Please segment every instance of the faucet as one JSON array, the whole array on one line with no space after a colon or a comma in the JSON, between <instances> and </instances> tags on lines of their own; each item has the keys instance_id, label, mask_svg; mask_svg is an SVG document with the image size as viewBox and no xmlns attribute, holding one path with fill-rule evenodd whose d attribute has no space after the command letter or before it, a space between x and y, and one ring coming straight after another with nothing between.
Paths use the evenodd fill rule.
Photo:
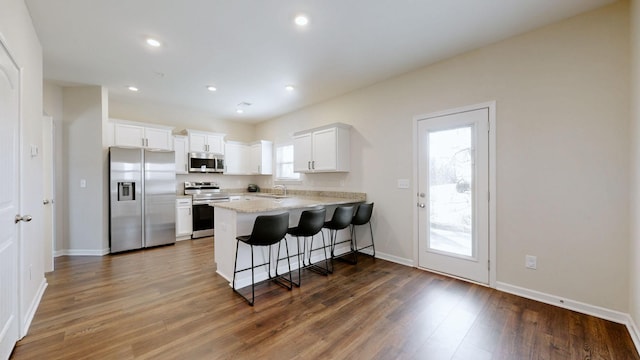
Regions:
<instances>
[{"instance_id":1,"label":"faucet","mask_svg":"<svg viewBox=\"0 0 640 360\"><path fill-rule=\"evenodd\" d=\"M285 196L287 195L287 190L285 185L280 184L278 185L274 185L274 189L278 188L282 189L284 197Z\"/></svg>"}]
</instances>

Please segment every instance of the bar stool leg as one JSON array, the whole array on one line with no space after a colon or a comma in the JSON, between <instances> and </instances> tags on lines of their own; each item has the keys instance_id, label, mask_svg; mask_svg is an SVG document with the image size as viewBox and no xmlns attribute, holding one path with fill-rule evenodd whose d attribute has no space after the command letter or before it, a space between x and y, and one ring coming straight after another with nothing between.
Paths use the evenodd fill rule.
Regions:
<instances>
[{"instance_id":1,"label":"bar stool leg","mask_svg":"<svg viewBox=\"0 0 640 360\"><path fill-rule=\"evenodd\" d=\"M333 272L333 256L331 256L330 260L328 260L327 253L327 248L325 240L324 234L321 230L320 234L321 233L323 241L323 249L325 257L325 269L326 267L328 273L332 274ZM331 264L331 268L329 268L329 261Z\"/></svg>"},{"instance_id":2,"label":"bar stool leg","mask_svg":"<svg viewBox=\"0 0 640 360\"><path fill-rule=\"evenodd\" d=\"M251 245L251 264L252 284L252 299L250 303L248 303L252 306L254 305L255 295L255 277L254 272L255 268L254 263L254 256L253 245Z\"/></svg>"},{"instance_id":3,"label":"bar stool leg","mask_svg":"<svg viewBox=\"0 0 640 360\"><path fill-rule=\"evenodd\" d=\"M239 291L236 288L235 282L236 278L237 270L237 256L239 248L239 240L236 247L236 255L234 263L234 275L232 281L232 288L235 293L239 294L242 298L246 300L250 306L254 306L255 294L255 289L254 291L255 284L254 267L253 250L253 246L251 246L251 263L252 285L252 296L251 301L244 295Z\"/></svg>"},{"instance_id":4,"label":"bar stool leg","mask_svg":"<svg viewBox=\"0 0 640 360\"><path fill-rule=\"evenodd\" d=\"M373 256L375 259L375 246L374 237L373 235L371 222L369 222L370 231L371 235L371 239L372 243L371 244L373 252Z\"/></svg>"},{"instance_id":5,"label":"bar stool leg","mask_svg":"<svg viewBox=\"0 0 640 360\"><path fill-rule=\"evenodd\" d=\"M298 269L298 283L293 283L298 287L300 287L301 283L301 269L304 265L304 264L300 259L300 241L299 236L296 236L297 242L297 249ZM307 239L303 237L303 243L305 243ZM304 252L303 254L303 262L304 260Z\"/></svg>"},{"instance_id":6,"label":"bar stool leg","mask_svg":"<svg viewBox=\"0 0 640 360\"><path fill-rule=\"evenodd\" d=\"M232 281L232 287L236 292L235 287L235 282L237 271L237 264L239 245L240 241L237 241L236 253L235 257L234 266L234 273Z\"/></svg>"}]
</instances>

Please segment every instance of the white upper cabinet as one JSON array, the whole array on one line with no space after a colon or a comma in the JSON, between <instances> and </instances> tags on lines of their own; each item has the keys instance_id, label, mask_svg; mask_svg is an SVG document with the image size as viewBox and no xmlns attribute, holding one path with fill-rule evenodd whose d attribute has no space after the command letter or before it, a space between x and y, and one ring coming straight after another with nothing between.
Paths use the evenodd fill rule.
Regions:
<instances>
[{"instance_id":1,"label":"white upper cabinet","mask_svg":"<svg viewBox=\"0 0 640 360\"><path fill-rule=\"evenodd\" d=\"M137 123L124 120L112 119L114 126L114 145L119 146L140 147L154 149L172 150L172 127L149 124Z\"/></svg>"},{"instance_id":2,"label":"white upper cabinet","mask_svg":"<svg viewBox=\"0 0 640 360\"><path fill-rule=\"evenodd\" d=\"M224 138L225 134L204 132L200 131L187 130L189 138L189 148L191 152L202 152L211 153L219 155L224 155Z\"/></svg>"},{"instance_id":3,"label":"white upper cabinet","mask_svg":"<svg viewBox=\"0 0 640 360\"><path fill-rule=\"evenodd\" d=\"M249 168L249 149L247 145L241 142L227 141L225 144L225 168L224 173L230 175L246 175L250 173Z\"/></svg>"},{"instance_id":4,"label":"white upper cabinet","mask_svg":"<svg viewBox=\"0 0 640 360\"><path fill-rule=\"evenodd\" d=\"M250 161L249 163L250 167L250 171L252 174L267 175L271 175L273 166L272 167L273 159L273 144L271 141L261 140L250 145Z\"/></svg>"},{"instance_id":5,"label":"white upper cabinet","mask_svg":"<svg viewBox=\"0 0 640 360\"><path fill-rule=\"evenodd\" d=\"M173 142L172 129L162 129L146 127L145 130L146 147L154 149L162 149L171 150Z\"/></svg>"},{"instance_id":6,"label":"white upper cabinet","mask_svg":"<svg viewBox=\"0 0 640 360\"><path fill-rule=\"evenodd\" d=\"M299 132L294 134L294 171L303 173L318 172L348 172L350 169L350 125L336 123L327 126Z\"/></svg>"},{"instance_id":7,"label":"white upper cabinet","mask_svg":"<svg viewBox=\"0 0 640 360\"><path fill-rule=\"evenodd\" d=\"M227 141L225 145L225 174L232 175L272 175L272 165L273 145L271 141L261 140L250 144L232 141Z\"/></svg>"},{"instance_id":8,"label":"white upper cabinet","mask_svg":"<svg viewBox=\"0 0 640 360\"><path fill-rule=\"evenodd\" d=\"M180 135L175 135L173 138L173 147L175 154L175 158L176 174L188 174L188 161L187 154L189 149L188 146L188 137Z\"/></svg>"}]
</instances>

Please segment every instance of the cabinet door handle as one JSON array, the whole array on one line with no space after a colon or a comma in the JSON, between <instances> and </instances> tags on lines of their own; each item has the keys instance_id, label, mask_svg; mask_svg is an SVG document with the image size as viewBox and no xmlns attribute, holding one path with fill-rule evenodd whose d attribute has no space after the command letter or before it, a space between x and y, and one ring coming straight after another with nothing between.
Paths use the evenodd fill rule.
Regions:
<instances>
[{"instance_id":1,"label":"cabinet door handle","mask_svg":"<svg viewBox=\"0 0 640 360\"><path fill-rule=\"evenodd\" d=\"M311 170L311 161L308 161L308 169Z\"/></svg>"},{"instance_id":2,"label":"cabinet door handle","mask_svg":"<svg viewBox=\"0 0 640 360\"><path fill-rule=\"evenodd\" d=\"M191 215L191 208L189 208L189 215Z\"/></svg>"},{"instance_id":3,"label":"cabinet door handle","mask_svg":"<svg viewBox=\"0 0 640 360\"><path fill-rule=\"evenodd\" d=\"M143 138L141 138L141 142L142 142L141 146L144 147L145 145L145 139Z\"/></svg>"},{"instance_id":4,"label":"cabinet door handle","mask_svg":"<svg viewBox=\"0 0 640 360\"><path fill-rule=\"evenodd\" d=\"M315 169L315 161L310 162L312 163L312 169Z\"/></svg>"}]
</instances>

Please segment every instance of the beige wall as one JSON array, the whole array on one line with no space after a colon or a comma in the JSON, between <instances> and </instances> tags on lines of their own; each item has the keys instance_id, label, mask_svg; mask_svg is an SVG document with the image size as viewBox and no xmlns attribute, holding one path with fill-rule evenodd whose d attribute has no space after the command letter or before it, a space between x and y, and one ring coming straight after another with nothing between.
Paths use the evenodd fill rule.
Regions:
<instances>
[{"instance_id":1,"label":"beige wall","mask_svg":"<svg viewBox=\"0 0 640 360\"><path fill-rule=\"evenodd\" d=\"M42 157L38 155L34 157L30 156L31 145L42 149L42 50L27 9L22 0L0 0L0 37L21 70L21 141L20 145L22 154L21 165L21 213L32 215L33 219L30 223L21 226L19 273L20 295L20 325L23 332L34 313L39 293L44 290L45 283L43 257L43 228L42 214L43 186L41 181L42 167Z\"/></svg>"},{"instance_id":2,"label":"beige wall","mask_svg":"<svg viewBox=\"0 0 640 360\"><path fill-rule=\"evenodd\" d=\"M66 189L64 238L68 243L69 254L79 253L99 255L108 249L107 221L108 203L104 200L108 194L105 187L108 183L105 179L106 151L103 147L103 108L106 104L106 90L98 86L83 86L81 87L64 87L63 92L63 125L64 147L63 152L66 163L64 170L66 179ZM86 187L81 189L80 184L81 179L86 180Z\"/></svg>"},{"instance_id":3,"label":"beige wall","mask_svg":"<svg viewBox=\"0 0 640 360\"><path fill-rule=\"evenodd\" d=\"M631 128L631 176L631 219L633 219L631 225L630 260L630 313L636 324L640 324L640 1L634 0L631 3L631 49L632 53L631 60ZM640 341L640 333L636 333L636 341ZM635 331L639 331L637 327Z\"/></svg>"},{"instance_id":4,"label":"beige wall","mask_svg":"<svg viewBox=\"0 0 640 360\"><path fill-rule=\"evenodd\" d=\"M374 223L378 250L393 257L410 260L414 258L413 190L396 189L397 178L413 178L413 118L417 115L494 100L497 109L497 281L624 312L628 310L629 162L629 48L628 3L621 2L424 68L259 125L255 128L259 137L280 140L284 129L297 130L338 121L353 125L352 146L352 171L347 174L307 175L299 187L317 187L329 189L364 191L376 205ZM527 270L524 266L525 253L538 256L538 271Z\"/></svg>"}]
</instances>

